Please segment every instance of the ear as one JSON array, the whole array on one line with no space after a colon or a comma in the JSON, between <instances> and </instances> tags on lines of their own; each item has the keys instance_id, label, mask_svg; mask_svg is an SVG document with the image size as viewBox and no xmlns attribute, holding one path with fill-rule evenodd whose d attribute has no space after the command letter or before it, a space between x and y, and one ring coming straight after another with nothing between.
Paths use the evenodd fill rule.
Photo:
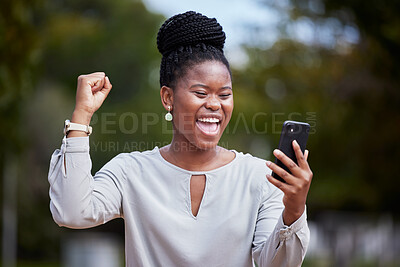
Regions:
<instances>
[{"instance_id":1,"label":"ear","mask_svg":"<svg viewBox=\"0 0 400 267\"><path fill-rule=\"evenodd\" d=\"M161 101L165 109L168 110L169 105L170 106L172 110L174 99L174 93L172 89L172 88L166 86L162 86L160 90L160 93Z\"/></svg>"}]
</instances>

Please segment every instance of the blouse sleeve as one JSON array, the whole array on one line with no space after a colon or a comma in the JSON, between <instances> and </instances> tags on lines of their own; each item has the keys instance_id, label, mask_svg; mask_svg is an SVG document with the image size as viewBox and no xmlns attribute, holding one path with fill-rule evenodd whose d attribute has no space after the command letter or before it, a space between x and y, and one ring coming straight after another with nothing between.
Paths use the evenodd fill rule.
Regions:
<instances>
[{"instance_id":1,"label":"blouse sleeve","mask_svg":"<svg viewBox=\"0 0 400 267\"><path fill-rule=\"evenodd\" d=\"M54 220L59 226L63 226L71 228L87 228L102 224L114 218L122 217L122 210L121 206L122 200L123 182L125 175L122 166L122 159L118 156L105 165L93 178L91 171L92 164L89 153L89 137L80 137L66 138L64 137L61 148L56 150L51 157L48 179L50 186L49 194L50 196L50 209Z\"/></svg>"},{"instance_id":2,"label":"blouse sleeve","mask_svg":"<svg viewBox=\"0 0 400 267\"><path fill-rule=\"evenodd\" d=\"M306 210L299 219L289 226L284 225L282 215L283 208L282 199L283 193L278 189L270 185L269 193L265 193L259 209L255 232L253 242L253 250L252 248L253 257L259 267L283 267L285 266L290 267L301 266L303 260L305 256L310 237L310 234L306 219Z\"/></svg>"}]
</instances>

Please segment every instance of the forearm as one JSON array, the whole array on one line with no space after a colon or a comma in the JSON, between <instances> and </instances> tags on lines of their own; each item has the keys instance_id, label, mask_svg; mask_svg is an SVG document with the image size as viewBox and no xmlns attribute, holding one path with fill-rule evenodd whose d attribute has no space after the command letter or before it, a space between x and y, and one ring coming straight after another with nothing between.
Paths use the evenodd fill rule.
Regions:
<instances>
[{"instance_id":1,"label":"forearm","mask_svg":"<svg viewBox=\"0 0 400 267\"><path fill-rule=\"evenodd\" d=\"M301 266L302 262L304 259L308 245L310 236L309 230L306 219L306 213L304 212L299 219L289 226L284 226L283 219L281 216L274 230L266 241L264 245L259 247L254 256L256 256L255 260L260 267L265 266L271 267L278 266L285 266L290 267Z\"/></svg>"}]
</instances>

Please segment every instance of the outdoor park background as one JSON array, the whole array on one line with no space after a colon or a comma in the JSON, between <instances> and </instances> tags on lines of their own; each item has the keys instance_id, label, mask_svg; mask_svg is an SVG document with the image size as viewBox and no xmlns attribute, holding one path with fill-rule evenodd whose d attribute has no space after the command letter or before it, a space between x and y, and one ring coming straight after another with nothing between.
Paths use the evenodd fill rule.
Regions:
<instances>
[{"instance_id":1,"label":"outdoor park background","mask_svg":"<svg viewBox=\"0 0 400 267\"><path fill-rule=\"evenodd\" d=\"M308 199L308 216L312 233L312 241L304 266L399 266L400 262L400 140L400 2L392 0L284 0L241 1L242 9L232 14L253 14L245 6L257 6L259 23L240 24L240 17L230 19L239 23L227 28L227 54L232 63L235 106L233 117L221 142L222 146L273 160L271 151L276 147L283 121L289 119L309 122L312 127L308 145L310 152L309 160L314 176ZM77 76L96 71L105 71L114 85L111 93L92 121L94 133L90 138L93 173L116 154L133 150L145 150L168 143L171 138L171 126L162 120L165 113L160 103L158 76L160 57L156 48L156 34L166 15L160 14L155 1L143 3L137 0L85 0L6 0L0 2L0 191L2 238L2 266L76 266L71 259L91 254L97 246L106 245L95 258L104 260L101 256L117 257L123 265L123 221L117 220L95 229L79 231L59 228L52 220L49 208L47 173L51 154L61 144L63 123L73 112ZM212 14L192 8L219 20L238 5L236 0L218 6ZM275 19L268 25L268 16Z\"/></svg>"}]
</instances>

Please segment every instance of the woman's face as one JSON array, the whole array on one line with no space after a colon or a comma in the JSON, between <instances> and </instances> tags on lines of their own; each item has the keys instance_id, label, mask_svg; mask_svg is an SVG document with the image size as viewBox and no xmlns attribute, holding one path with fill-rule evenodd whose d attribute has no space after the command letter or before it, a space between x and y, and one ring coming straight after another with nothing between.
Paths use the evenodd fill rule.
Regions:
<instances>
[{"instance_id":1,"label":"woman's face","mask_svg":"<svg viewBox=\"0 0 400 267\"><path fill-rule=\"evenodd\" d=\"M202 149L208 149L216 147L231 117L234 104L233 101L231 76L226 66L222 63L218 61L206 61L189 68L185 75L177 80L176 87L173 93L173 105L174 141L181 141L180 147L186 143L191 147Z\"/></svg>"}]
</instances>

